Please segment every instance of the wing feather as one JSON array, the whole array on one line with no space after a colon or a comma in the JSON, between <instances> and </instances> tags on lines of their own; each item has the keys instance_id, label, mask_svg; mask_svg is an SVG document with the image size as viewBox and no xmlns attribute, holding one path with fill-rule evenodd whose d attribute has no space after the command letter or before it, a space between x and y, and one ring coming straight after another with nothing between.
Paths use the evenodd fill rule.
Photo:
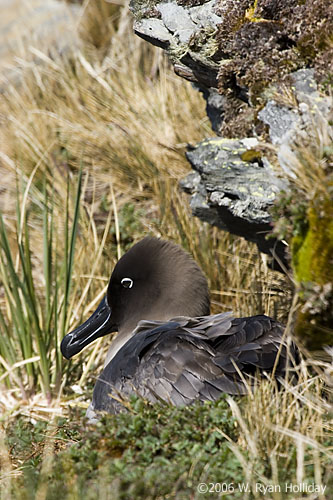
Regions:
<instances>
[{"instance_id":1,"label":"wing feather","mask_svg":"<svg viewBox=\"0 0 333 500\"><path fill-rule=\"evenodd\" d=\"M227 313L204 318L175 318L167 323L141 321L136 330L136 335L129 340L106 367L95 387L93 403L95 409L113 412L119 411L110 394L113 390L126 396L135 393L154 402L160 399L178 406L190 404L196 400L216 400L222 393L237 394L245 394L248 390L247 385L253 385L253 374L257 371L272 371L276 361L276 356L279 351L277 375L283 374L287 364L287 349L282 340L283 326L267 316L257 316L249 318L233 318ZM291 351L295 355L295 348L292 344ZM244 384L244 378L248 377L248 382Z\"/></svg>"}]
</instances>

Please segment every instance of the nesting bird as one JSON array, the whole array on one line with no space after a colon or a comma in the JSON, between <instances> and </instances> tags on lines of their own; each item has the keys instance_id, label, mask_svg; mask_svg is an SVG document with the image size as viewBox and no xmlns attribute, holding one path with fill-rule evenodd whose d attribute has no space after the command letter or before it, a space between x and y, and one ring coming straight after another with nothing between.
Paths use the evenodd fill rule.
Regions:
<instances>
[{"instance_id":1,"label":"nesting bird","mask_svg":"<svg viewBox=\"0 0 333 500\"><path fill-rule=\"evenodd\" d=\"M297 358L297 349L292 342L288 347L283 337L284 327L272 318L262 315L240 318L235 318L229 313L210 315L210 301L207 281L198 265L181 247L170 242L148 236L132 247L117 263L111 276L106 296L102 300L97 309L87 321L64 337L61 346L62 353L68 359L99 337L118 331L118 335L112 342L107 355L103 370L94 387L93 399L86 415L93 421L99 411L114 413L122 410L121 399L136 394L153 402L163 400L176 406L189 405L195 401L216 400L223 393L242 395L252 386L257 372L273 372L276 377L283 377L291 359Z\"/></svg>"}]
</instances>

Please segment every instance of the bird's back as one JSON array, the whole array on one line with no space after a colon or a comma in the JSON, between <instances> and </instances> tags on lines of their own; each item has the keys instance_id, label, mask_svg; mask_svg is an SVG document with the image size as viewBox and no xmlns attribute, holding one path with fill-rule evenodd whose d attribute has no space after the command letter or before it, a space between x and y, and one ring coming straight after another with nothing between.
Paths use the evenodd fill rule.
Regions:
<instances>
[{"instance_id":1,"label":"bird's back","mask_svg":"<svg viewBox=\"0 0 333 500\"><path fill-rule=\"evenodd\" d=\"M275 377L283 377L288 366L292 366L298 356L296 348L292 341L288 346L283 337L284 327L273 319L263 315L241 318L233 318L229 313L196 318L179 317L166 322L141 321L132 338L121 348L113 359L104 369L95 386L92 405L94 410L116 413L124 408L120 401L134 393L153 402L163 400L176 406L189 405L195 401L216 400L224 393L239 395L246 394L253 385L256 373L274 373Z\"/></svg>"}]
</instances>

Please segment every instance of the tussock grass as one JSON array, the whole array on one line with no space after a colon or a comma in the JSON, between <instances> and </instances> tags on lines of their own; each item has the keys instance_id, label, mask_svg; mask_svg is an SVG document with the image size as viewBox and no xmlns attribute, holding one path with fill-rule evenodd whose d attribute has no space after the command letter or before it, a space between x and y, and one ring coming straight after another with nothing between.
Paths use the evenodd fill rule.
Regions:
<instances>
[{"instance_id":1,"label":"tussock grass","mask_svg":"<svg viewBox=\"0 0 333 500\"><path fill-rule=\"evenodd\" d=\"M16 229L10 244L3 216L0 213L0 275L3 286L3 313L0 308L0 321L3 338L0 348L0 360L2 367L1 383L11 389L16 386L20 391L21 398L25 401L41 389L46 400L50 402L52 397L51 384L58 395L62 377L62 360L59 348L59 342L67 330L69 322L69 296L71 288L74 255L78 224L81 187L81 172L79 177L74 204L73 219L70 223L69 208L69 186L67 190L67 201L63 220L62 260L58 261L57 249L59 241L52 241L56 232L52 201L49 197L49 186L43 184L44 198L41 206L34 209L39 211L42 219L42 263L34 262L31 239L35 232L30 228L29 211L33 210L32 203L28 202L29 189L35 172L31 176L21 199L18 191L17 196L17 212ZM36 276L35 267L39 268Z\"/></svg>"},{"instance_id":2,"label":"tussock grass","mask_svg":"<svg viewBox=\"0 0 333 500\"><path fill-rule=\"evenodd\" d=\"M80 26L85 42L52 59L46 49L34 45L26 55L31 63L21 70L20 86L9 86L0 101L1 244L2 260L0 285L1 329L7 340L1 346L0 381L1 434L0 438L2 495L48 498L63 496L93 498L102 493L107 498L154 498L168 495L189 498L199 481L229 482L244 479L276 482L305 478L325 481L328 460L324 445L328 439L327 402L322 399L323 385L320 374L330 369L322 366L314 377L305 366L299 384L277 392L269 380L246 398L184 409L152 407L141 401L133 402L132 413L108 419L94 430L86 428L77 408L85 408L110 339L101 339L68 364L59 357L59 340L63 334L81 322L91 312L105 292L109 275L118 257L143 236L151 234L178 242L193 255L208 277L212 293L213 311L232 309L239 315L265 313L286 321L291 300L289 279L271 271L264 256L259 255L255 246L206 225L191 216L186 195L179 191L178 180L190 170L184 156L186 144L211 134L201 97L189 84L174 76L162 53L133 36L127 9L102 2L86 2ZM101 17L100 4L110 9ZM39 327L35 332L31 317ZM79 215L75 208L80 197ZM62 413L66 421L55 418Z\"/></svg>"},{"instance_id":3,"label":"tussock grass","mask_svg":"<svg viewBox=\"0 0 333 500\"><path fill-rule=\"evenodd\" d=\"M330 439L331 433L330 423L326 416L331 408L327 400L323 395L323 381L319 375L311 376L306 365L303 361L298 372L299 379L296 385L283 381L283 390L279 390L269 381L261 384L260 388L250 396L251 401L241 411L233 400L229 399L229 403L236 418L242 430L242 434L234 450L244 465L244 473L250 473L254 482L259 481L265 484L269 484L271 480L278 481L281 474L281 462L285 464L282 468L287 470L291 467L295 467L294 484L308 482L308 471L307 466L311 464L313 476L318 484L326 484L328 480L329 469L325 469L327 476L323 479L324 470L320 466L319 454L323 453L329 463L332 457L332 448L325 449L324 443ZM261 476L255 468L256 461L265 463L273 477Z\"/></svg>"}]
</instances>

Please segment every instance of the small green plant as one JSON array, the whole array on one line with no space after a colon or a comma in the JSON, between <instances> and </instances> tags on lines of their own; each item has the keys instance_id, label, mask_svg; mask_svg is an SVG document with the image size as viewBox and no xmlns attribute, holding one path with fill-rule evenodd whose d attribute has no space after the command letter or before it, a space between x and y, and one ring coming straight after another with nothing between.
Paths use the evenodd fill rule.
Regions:
<instances>
[{"instance_id":1,"label":"small green plant","mask_svg":"<svg viewBox=\"0 0 333 500\"><path fill-rule=\"evenodd\" d=\"M328 499L331 482L329 476L332 440L326 402L321 396L323 385L322 378L310 376L304 366L299 373L299 384L291 385L285 380L283 389L279 390L271 380L264 381L248 398L223 396L218 401L178 408L165 403L152 405L140 398L132 397L127 407L129 411L116 415L105 415L97 425L89 425L78 411L72 412L69 419L60 419L52 424L41 423L33 424L22 417L8 426L5 441L11 456L24 465L11 485L14 498L25 499L26 490L31 498L37 498L43 489L48 500L64 497L93 499L101 497L109 499L205 498L197 488L200 483L217 485L217 489L212 489L212 498L219 498L218 493L229 487L230 498L244 498L244 484L249 498L261 498L262 488L273 486L284 494L283 498L301 498L286 489L286 485L313 484L324 487ZM257 485L262 485L260 492Z\"/></svg>"},{"instance_id":2,"label":"small green plant","mask_svg":"<svg viewBox=\"0 0 333 500\"><path fill-rule=\"evenodd\" d=\"M304 237L308 229L307 210L307 204L305 200L299 199L299 203L295 203L295 199L299 198L299 193L291 187L291 189L288 193L284 192L280 193L278 202L271 208L271 213L274 220L275 221L273 233L279 240L283 240L290 241L292 238L297 236Z\"/></svg>"},{"instance_id":3,"label":"small green plant","mask_svg":"<svg viewBox=\"0 0 333 500\"><path fill-rule=\"evenodd\" d=\"M63 374L63 365L59 345L60 340L68 329L70 313L69 300L73 271L74 252L78 226L82 175L80 171L78 178L75 197L75 207L72 221L69 212L70 186L67 182L67 199L62 222L57 221L54 215L51 189L45 180L38 208L28 198L31 181L26 185L22 200L17 189L16 231L10 235L15 238L9 239L4 217L0 212L0 280L4 297L4 305L0 313L1 341L0 346L0 381L9 388L18 387L25 401L33 394L41 390L48 401L58 392ZM36 275L33 251L34 244L40 244L33 240L33 216L37 211L42 218L43 265L37 272L43 275ZM62 257L58 259L57 247L61 242L55 240L55 226L59 223L63 224L63 250Z\"/></svg>"},{"instance_id":4,"label":"small green plant","mask_svg":"<svg viewBox=\"0 0 333 500\"><path fill-rule=\"evenodd\" d=\"M113 242L117 244L117 230L119 230L120 239L122 246L124 252L126 252L131 246L137 237L137 235L141 236L144 232L144 228L141 221L142 221L145 214L141 208L137 209L133 203L125 203L119 211L118 216L118 229L115 223L110 230L112 237Z\"/></svg>"}]
</instances>

